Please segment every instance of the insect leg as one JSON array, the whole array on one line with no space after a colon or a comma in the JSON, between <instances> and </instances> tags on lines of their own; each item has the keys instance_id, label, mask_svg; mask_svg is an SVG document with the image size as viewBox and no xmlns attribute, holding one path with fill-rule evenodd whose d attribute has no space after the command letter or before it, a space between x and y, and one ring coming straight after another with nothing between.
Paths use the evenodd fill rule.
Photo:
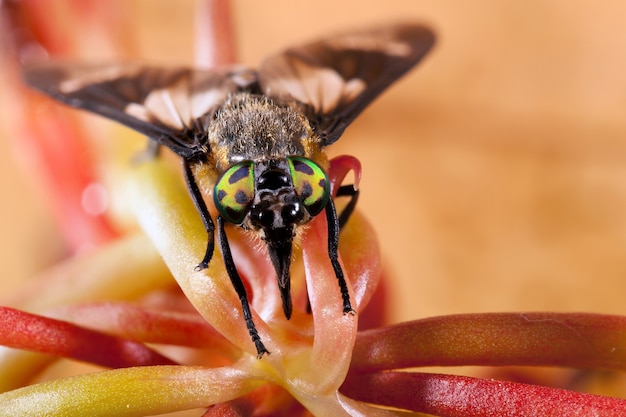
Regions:
<instances>
[{"instance_id":1,"label":"insect leg","mask_svg":"<svg viewBox=\"0 0 626 417\"><path fill-rule=\"evenodd\" d=\"M271 353L266 349L259 336L253 321L248 301L247 293L244 285L236 269L224 227L224 220L219 214L217 217L218 233L218 237L222 254L227 272L242 304L242 309L246 325L252 340L257 350L257 356L259 359L266 353Z\"/></svg>"},{"instance_id":2,"label":"insect leg","mask_svg":"<svg viewBox=\"0 0 626 417\"><path fill-rule=\"evenodd\" d=\"M146 161L150 161L155 159L159 157L162 145L155 140L150 139L147 144L147 147L142 151L133 156L132 161L134 163L140 163Z\"/></svg>"},{"instance_id":3,"label":"insect leg","mask_svg":"<svg viewBox=\"0 0 626 417\"><path fill-rule=\"evenodd\" d=\"M155 140L149 140L148 143L147 147L143 152L147 158L157 158L160 154L160 153L162 146L160 143Z\"/></svg>"},{"instance_id":4,"label":"insect leg","mask_svg":"<svg viewBox=\"0 0 626 417\"><path fill-rule=\"evenodd\" d=\"M343 313L355 314L356 312L352 308L347 285L343 272L338 260L338 251L340 224L335 207L334 203L332 198L329 198L325 211L328 225L328 247L329 257L337 278L343 302Z\"/></svg>"},{"instance_id":5,"label":"insect leg","mask_svg":"<svg viewBox=\"0 0 626 417\"><path fill-rule=\"evenodd\" d=\"M197 210L200 214L202 220L206 231L208 235L208 241L204 257L200 263L194 268L197 270L202 270L207 268L212 258L214 250L214 233L215 227L213 221L194 177L189 161L183 159L183 165L185 181Z\"/></svg>"},{"instance_id":6,"label":"insect leg","mask_svg":"<svg viewBox=\"0 0 626 417\"><path fill-rule=\"evenodd\" d=\"M339 215L339 225L340 231L344 227L354 210L359 196L359 191L351 184L347 184L349 185L344 185L339 188L336 195L338 197L346 196L351 197L347 205Z\"/></svg>"},{"instance_id":7,"label":"insect leg","mask_svg":"<svg viewBox=\"0 0 626 417\"><path fill-rule=\"evenodd\" d=\"M338 217L338 223L337 228L341 231L349 219L355 208L359 195L359 191L351 184L340 186L337 192L336 197L348 196L350 199L348 203ZM333 267L341 272L341 279L338 274L337 276L340 281L340 286L342 289L342 297L344 293L342 285L342 280L345 287L345 280L337 262L337 267L333 262ZM309 315L312 311L309 297L307 294L307 303L306 310ZM344 314L346 307L346 297L344 297ZM329 222L329 246L330 244L330 220ZM347 299L349 306L349 296ZM352 311L351 306L348 311ZM329 249L329 253L331 253L330 248Z\"/></svg>"}]
</instances>

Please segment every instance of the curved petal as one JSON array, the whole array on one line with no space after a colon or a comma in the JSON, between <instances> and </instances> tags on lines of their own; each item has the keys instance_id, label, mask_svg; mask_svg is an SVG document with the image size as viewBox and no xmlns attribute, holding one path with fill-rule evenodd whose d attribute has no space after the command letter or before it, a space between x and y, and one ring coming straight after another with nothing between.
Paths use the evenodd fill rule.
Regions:
<instances>
[{"instance_id":1,"label":"curved petal","mask_svg":"<svg viewBox=\"0 0 626 417\"><path fill-rule=\"evenodd\" d=\"M341 296L334 271L328 258L328 244L326 220L323 216L318 216L307 230L303 239L303 258L306 271L306 279L311 303L314 326L314 336L313 345L310 355L307 359L308 363L303 380L317 387L316 392L321 393L337 390L347 372L357 331L358 318L354 315L343 313ZM351 299L354 300L354 294L347 279Z\"/></svg>"},{"instance_id":2,"label":"curved petal","mask_svg":"<svg viewBox=\"0 0 626 417\"><path fill-rule=\"evenodd\" d=\"M56 309L51 313L53 317L71 322L84 327L143 343L154 343L194 347L228 356L236 350L233 345L226 340L200 316L194 312L165 311L141 307L136 305L124 303L100 303L96 304L86 304Z\"/></svg>"},{"instance_id":3,"label":"curved petal","mask_svg":"<svg viewBox=\"0 0 626 417\"><path fill-rule=\"evenodd\" d=\"M371 225L360 212L355 211L341 233L339 244L341 259L345 268L346 274L352 285L357 312L362 312L371 300L379 284L382 274L382 269L379 246L375 231Z\"/></svg>"},{"instance_id":4,"label":"curved petal","mask_svg":"<svg viewBox=\"0 0 626 417\"><path fill-rule=\"evenodd\" d=\"M493 313L489 314L472 314L435 317L362 332L358 335L351 366L352 371L362 372L423 366L508 365L539 365L626 370L626 351L618 347L626 343L626 317L595 314L571 313Z\"/></svg>"},{"instance_id":5,"label":"curved petal","mask_svg":"<svg viewBox=\"0 0 626 417\"><path fill-rule=\"evenodd\" d=\"M332 194L335 196L343 181L350 171L352 171L354 175L354 188L358 190L362 174L360 161L356 158L349 155L343 155L332 158L329 162L330 166L328 171L329 178L331 185Z\"/></svg>"},{"instance_id":6,"label":"curved petal","mask_svg":"<svg viewBox=\"0 0 626 417\"><path fill-rule=\"evenodd\" d=\"M156 366L154 367L138 367L99 372L37 384L5 393L0 395L0 416L38 415L47 417L114 416L124 417L149 415L204 407L241 396L257 387L259 383L252 380L249 373L231 367L213 369L179 366Z\"/></svg>"},{"instance_id":7,"label":"curved petal","mask_svg":"<svg viewBox=\"0 0 626 417\"><path fill-rule=\"evenodd\" d=\"M496 415L503 417L593 416L602 417L616 417L626 415L626 400L520 383L449 375L420 373L385 372L381 373L360 375L347 380L343 389L354 398L370 403L432 414L443 417L490 417Z\"/></svg>"},{"instance_id":8,"label":"curved petal","mask_svg":"<svg viewBox=\"0 0 626 417\"><path fill-rule=\"evenodd\" d=\"M372 227L356 210L351 216L350 219L342 230L339 243L341 256L346 272L347 278L352 282L356 304L356 309L360 312L366 307L378 286L382 271L380 260L380 252L376 235ZM338 189L342 184L346 176L352 171L354 176L354 188L358 190L362 173L360 161L356 158L348 155L341 155L330 160L329 175L333 194L336 194Z\"/></svg>"},{"instance_id":9,"label":"curved petal","mask_svg":"<svg viewBox=\"0 0 626 417\"><path fill-rule=\"evenodd\" d=\"M95 331L83 328L70 323L35 315L4 307L0 307L0 344L10 347L29 350L86 361L108 367L122 367L148 365L174 364L175 362L154 351L143 344L111 336Z\"/></svg>"}]
</instances>

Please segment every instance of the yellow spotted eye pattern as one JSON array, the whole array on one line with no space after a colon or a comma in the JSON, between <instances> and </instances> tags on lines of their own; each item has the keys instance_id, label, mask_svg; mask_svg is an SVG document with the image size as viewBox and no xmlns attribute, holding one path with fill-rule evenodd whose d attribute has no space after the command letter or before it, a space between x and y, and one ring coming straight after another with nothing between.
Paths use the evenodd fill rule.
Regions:
<instances>
[{"instance_id":1,"label":"yellow spotted eye pattern","mask_svg":"<svg viewBox=\"0 0 626 417\"><path fill-rule=\"evenodd\" d=\"M255 187L254 184L254 170L252 161L244 161L230 167L220 178L215 185L213 195L215 205L221 215L229 221L235 224L241 224L249 210L250 205L254 198Z\"/></svg>"},{"instance_id":2,"label":"yellow spotted eye pattern","mask_svg":"<svg viewBox=\"0 0 626 417\"><path fill-rule=\"evenodd\" d=\"M289 165L293 187L310 215L314 216L321 212L325 207L328 201L330 194L330 183L325 173L321 167L314 162L306 158L292 156L287 158Z\"/></svg>"}]
</instances>

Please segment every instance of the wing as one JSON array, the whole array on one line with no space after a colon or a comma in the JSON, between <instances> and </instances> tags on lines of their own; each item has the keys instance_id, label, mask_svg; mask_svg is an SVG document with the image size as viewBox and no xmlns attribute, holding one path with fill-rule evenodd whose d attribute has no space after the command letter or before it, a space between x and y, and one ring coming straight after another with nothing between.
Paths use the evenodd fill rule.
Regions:
<instances>
[{"instance_id":1,"label":"wing","mask_svg":"<svg viewBox=\"0 0 626 417\"><path fill-rule=\"evenodd\" d=\"M215 108L232 92L256 82L256 73L249 70L232 68L219 71L197 70L186 68L165 68L136 65L107 65L59 63L50 62L29 67L24 70L25 81L33 87L68 105L96 113L119 122L146 135L159 143L167 146L184 158L192 157L206 140L206 126Z\"/></svg>"},{"instance_id":2,"label":"wing","mask_svg":"<svg viewBox=\"0 0 626 417\"><path fill-rule=\"evenodd\" d=\"M259 68L259 82L265 94L272 97L293 99L303 104L324 146L331 144L339 138L345 129L364 108L386 88L419 62L432 47L435 40L434 34L427 27L409 24L382 27L366 31L347 33L289 49L266 59Z\"/></svg>"}]
</instances>

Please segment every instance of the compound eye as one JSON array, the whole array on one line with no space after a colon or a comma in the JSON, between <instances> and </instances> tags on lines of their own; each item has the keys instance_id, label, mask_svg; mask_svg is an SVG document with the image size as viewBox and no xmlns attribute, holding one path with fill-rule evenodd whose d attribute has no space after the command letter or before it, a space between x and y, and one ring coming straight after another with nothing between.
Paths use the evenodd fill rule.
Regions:
<instances>
[{"instance_id":1,"label":"compound eye","mask_svg":"<svg viewBox=\"0 0 626 417\"><path fill-rule=\"evenodd\" d=\"M294 189L308 212L312 216L319 214L325 207L330 196L330 184L326 174L321 167L314 162L304 157L287 157L288 161Z\"/></svg>"},{"instance_id":2,"label":"compound eye","mask_svg":"<svg viewBox=\"0 0 626 417\"><path fill-rule=\"evenodd\" d=\"M244 161L234 165L224 172L215 185L213 195L215 205L220 214L227 220L235 224L241 224L249 211L252 202L254 197L254 170L252 161Z\"/></svg>"}]
</instances>

